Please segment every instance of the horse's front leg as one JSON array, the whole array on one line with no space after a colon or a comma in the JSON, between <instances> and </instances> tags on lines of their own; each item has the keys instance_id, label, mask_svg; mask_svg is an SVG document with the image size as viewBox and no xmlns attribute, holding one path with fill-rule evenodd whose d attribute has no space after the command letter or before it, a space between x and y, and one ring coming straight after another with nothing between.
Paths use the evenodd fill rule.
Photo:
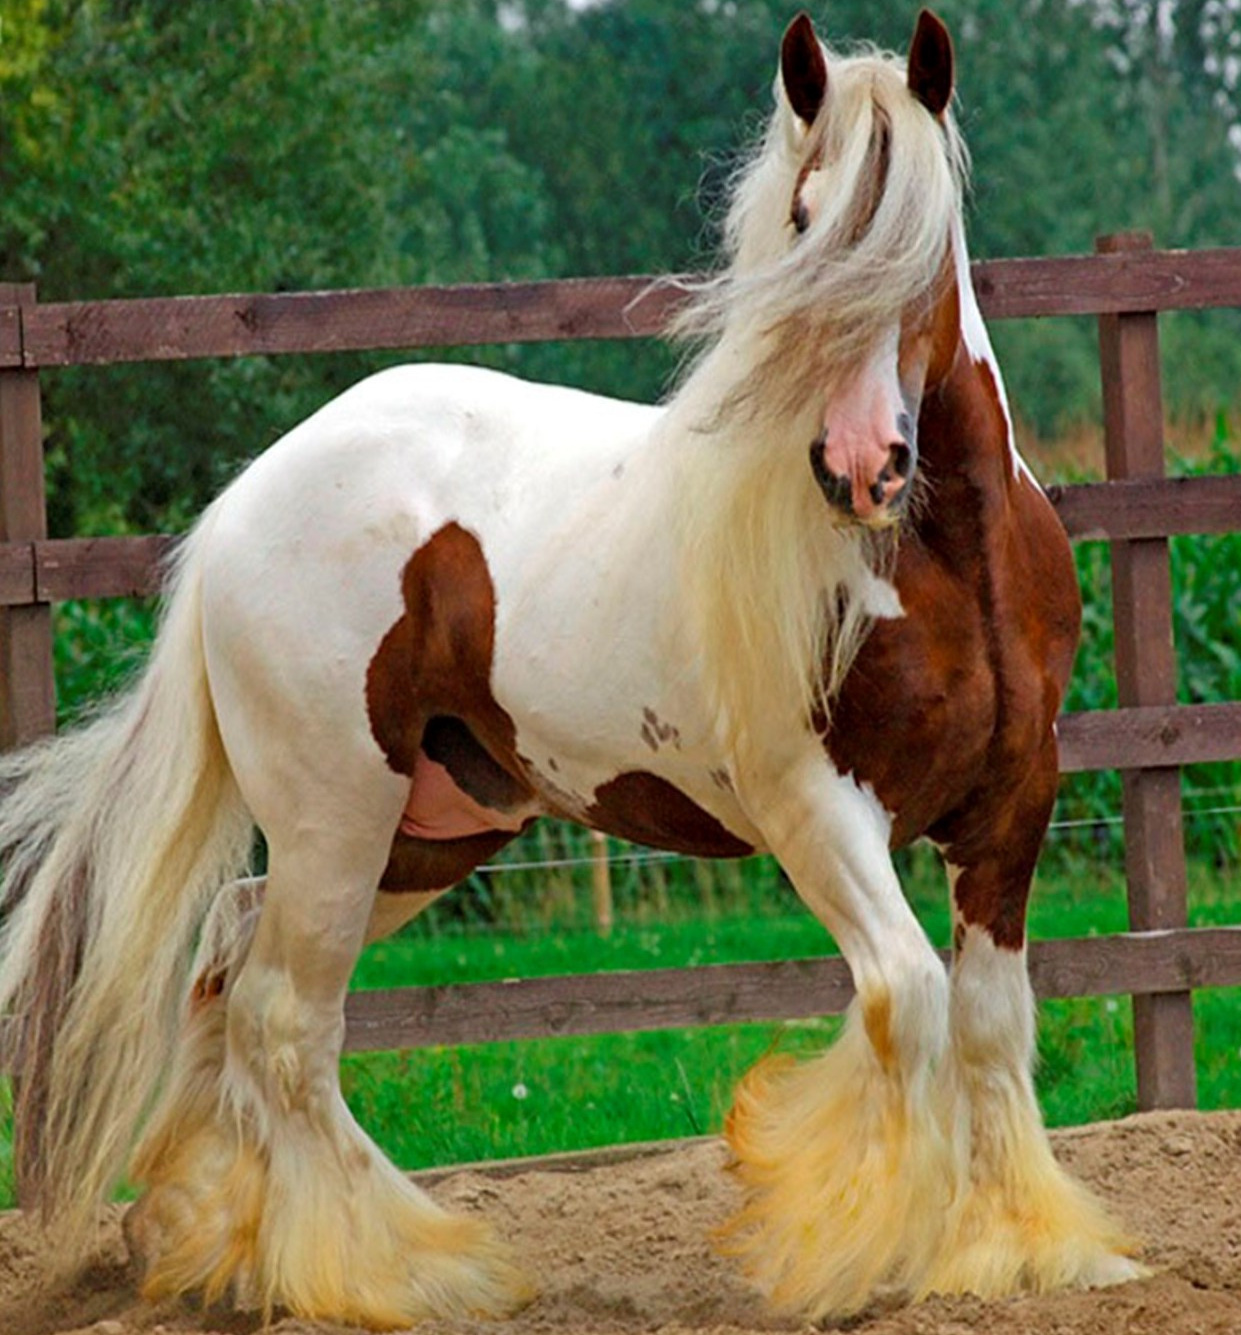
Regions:
<instances>
[{"instance_id":1,"label":"horse's front leg","mask_svg":"<svg viewBox=\"0 0 1241 1335\"><path fill-rule=\"evenodd\" d=\"M942 1074L949 1038L948 984L945 970L903 897L889 854L890 821L872 793L834 772L820 753L785 771L770 788L745 793L747 805L801 896L835 937L852 970L858 993L838 1042L815 1060L766 1059L745 1078L726 1126L747 1198L728 1231L734 1248L777 1307L810 1319L856 1311L879 1292L917 1293L937 1251L955 1192L961 1153L943 1108Z\"/></svg>"},{"instance_id":2,"label":"horse's front leg","mask_svg":"<svg viewBox=\"0 0 1241 1335\"><path fill-rule=\"evenodd\" d=\"M969 1292L995 1297L1021 1291L1110 1284L1138 1277L1145 1270L1130 1258L1132 1245L1098 1202L1054 1159L1035 1096L1032 1073L1035 1056L1035 1003L1026 967L1025 908L1040 844L1054 800L1058 773L1054 746L1049 745L1015 788L1001 792L1004 812L977 807L953 830L944 850L952 884L954 943L950 1012L951 1053L947 1086L958 1124L968 1132L969 1173L955 1204L946 1241L921 1287L926 1291Z\"/></svg>"}]
</instances>

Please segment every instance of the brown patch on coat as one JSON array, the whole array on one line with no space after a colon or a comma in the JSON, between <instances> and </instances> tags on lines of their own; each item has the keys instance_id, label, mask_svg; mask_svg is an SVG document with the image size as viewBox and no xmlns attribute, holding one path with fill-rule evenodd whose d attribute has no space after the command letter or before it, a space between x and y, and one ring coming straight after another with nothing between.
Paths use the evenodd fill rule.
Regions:
<instances>
[{"instance_id":1,"label":"brown patch on coat","mask_svg":"<svg viewBox=\"0 0 1241 1335\"><path fill-rule=\"evenodd\" d=\"M366 702L372 732L393 771L412 777L419 749L429 745L464 791L483 794L511 808L535 797L516 752L514 723L492 698L490 682L494 647L495 591L478 538L454 521L440 528L411 558L402 574L403 614L384 637L367 671ZM511 831L496 831L454 840L434 841L397 833L380 886L388 891L440 889L453 884L514 836Z\"/></svg>"},{"instance_id":2,"label":"brown patch on coat","mask_svg":"<svg viewBox=\"0 0 1241 1335\"><path fill-rule=\"evenodd\" d=\"M961 923L984 929L997 947L1018 951L1025 941L1025 919L1031 879L1056 796L1060 774L1054 739L1049 738L1040 752L1030 760L1024 784L983 796L975 807L954 813L941 824L938 834L945 839L950 860L961 868L952 893Z\"/></svg>"},{"instance_id":3,"label":"brown patch on coat","mask_svg":"<svg viewBox=\"0 0 1241 1335\"><path fill-rule=\"evenodd\" d=\"M422 750L429 759L443 766L449 773L458 787L481 806L497 811L511 811L520 807L528 800L530 788L524 779L514 777L493 759L462 719L449 715L435 715L426 722L421 745Z\"/></svg>"},{"instance_id":4,"label":"brown patch on coat","mask_svg":"<svg viewBox=\"0 0 1241 1335\"><path fill-rule=\"evenodd\" d=\"M943 846L947 860L962 869L955 892L963 922L986 930L998 946L1020 948L1031 876L1054 799L1056 771L1054 724L1080 632L1080 601L1071 550L1062 526L1040 491L1013 471L1004 415L993 374L957 348L947 379L924 398L919 424L921 465L930 500L914 511L901 538L894 579L906 616L877 622L856 658L832 714L826 745L836 767L870 785L894 818L892 844L899 847L925 834Z\"/></svg>"},{"instance_id":5,"label":"brown patch on coat","mask_svg":"<svg viewBox=\"0 0 1241 1335\"><path fill-rule=\"evenodd\" d=\"M615 836L669 850L699 857L742 857L750 855L755 850L668 781L644 771L629 771L604 784L596 791L593 802L586 814L586 821L593 827Z\"/></svg>"},{"instance_id":6,"label":"brown patch on coat","mask_svg":"<svg viewBox=\"0 0 1241 1335\"><path fill-rule=\"evenodd\" d=\"M395 893L442 890L456 885L478 866L489 859L516 836L510 831L496 830L455 839L435 840L421 838L398 831L392 844L387 865L379 883L379 890Z\"/></svg>"},{"instance_id":7,"label":"brown patch on coat","mask_svg":"<svg viewBox=\"0 0 1241 1335\"><path fill-rule=\"evenodd\" d=\"M645 744L654 752L658 752L664 744L671 743L678 751L681 746L680 730L674 725L663 722L651 707L643 707L643 720L640 735Z\"/></svg>"}]
</instances>

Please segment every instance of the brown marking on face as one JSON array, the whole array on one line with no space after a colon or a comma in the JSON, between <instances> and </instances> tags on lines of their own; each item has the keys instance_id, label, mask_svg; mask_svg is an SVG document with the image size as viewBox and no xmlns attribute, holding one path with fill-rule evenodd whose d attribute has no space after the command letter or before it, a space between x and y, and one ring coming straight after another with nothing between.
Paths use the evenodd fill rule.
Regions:
<instances>
[{"instance_id":1,"label":"brown marking on face","mask_svg":"<svg viewBox=\"0 0 1241 1335\"><path fill-rule=\"evenodd\" d=\"M430 746L464 791L483 794L509 810L535 797L516 751L514 723L492 697L490 683L494 644L495 592L478 538L454 521L439 529L411 558L402 574L403 613L384 638L368 668L366 691L367 712L373 734L394 772L412 777L419 749ZM453 840L431 841L401 834L396 837L381 883L386 889L440 889L453 883L513 836L510 831L496 831Z\"/></svg>"},{"instance_id":2,"label":"brown marking on face","mask_svg":"<svg viewBox=\"0 0 1241 1335\"><path fill-rule=\"evenodd\" d=\"M847 240L849 247L858 244L869 230L884 195L890 169L891 147L891 124L887 112L876 103L867 165L862 172L863 184L851 202Z\"/></svg>"},{"instance_id":3,"label":"brown marking on face","mask_svg":"<svg viewBox=\"0 0 1241 1335\"><path fill-rule=\"evenodd\" d=\"M191 990L190 1005L191 1012L196 1012L224 993L226 978L225 972L207 970L196 979Z\"/></svg>"},{"instance_id":4,"label":"brown marking on face","mask_svg":"<svg viewBox=\"0 0 1241 1335\"><path fill-rule=\"evenodd\" d=\"M726 829L721 823L668 781L644 771L629 771L600 786L585 816L587 823L615 836L664 849L701 857L744 857L754 852L753 848Z\"/></svg>"},{"instance_id":5,"label":"brown marking on face","mask_svg":"<svg viewBox=\"0 0 1241 1335\"><path fill-rule=\"evenodd\" d=\"M809 176L821 169L823 164L824 148L821 138L813 150L802 164L797 175L790 203L789 221L799 234L804 233L809 227L811 220L808 208L802 198L803 189Z\"/></svg>"},{"instance_id":6,"label":"brown marking on face","mask_svg":"<svg viewBox=\"0 0 1241 1335\"><path fill-rule=\"evenodd\" d=\"M851 201L847 225L844 229L845 245L857 245L869 231L886 189L891 159L891 122L886 111L876 103L867 165L860 173L862 184ZM825 143L820 135L798 171L790 203L789 220L799 234L806 232L813 221L803 194L807 180L825 166Z\"/></svg>"}]
</instances>

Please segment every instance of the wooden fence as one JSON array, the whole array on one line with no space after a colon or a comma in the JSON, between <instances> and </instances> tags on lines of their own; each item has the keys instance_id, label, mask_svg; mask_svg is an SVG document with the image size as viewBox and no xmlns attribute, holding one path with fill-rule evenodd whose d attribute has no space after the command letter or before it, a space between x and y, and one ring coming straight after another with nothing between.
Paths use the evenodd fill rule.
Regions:
<instances>
[{"instance_id":1,"label":"wooden fence","mask_svg":"<svg viewBox=\"0 0 1241 1335\"><path fill-rule=\"evenodd\" d=\"M1157 314L1167 310L1241 305L1241 250L1156 251L1143 233L1102 239L1094 255L982 262L974 266L975 284L988 319L1083 314L1098 317L1108 482L1052 489L1052 498L1073 539L1106 539L1112 544L1119 709L1061 717L1061 770L1121 769L1131 931L1110 937L1031 943L1034 986L1041 997L1128 993L1134 996L1139 1105L1145 1108L1195 1105L1191 990L1241 983L1241 927L1188 930L1179 767L1241 757L1241 702L1177 706L1167 537L1241 529L1241 477L1165 478ZM0 284L0 746L30 741L54 728L51 603L68 598L145 594L154 591L167 537L47 539L39 374L62 366L248 355L647 336L658 333L678 299L677 288L641 277L505 285L41 304L29 285ZM825 959L358 993L349 997L347 1045L366 1049L801 1017L841 1011L853 993L843 960Z\"/></svg>"}]
</instances>

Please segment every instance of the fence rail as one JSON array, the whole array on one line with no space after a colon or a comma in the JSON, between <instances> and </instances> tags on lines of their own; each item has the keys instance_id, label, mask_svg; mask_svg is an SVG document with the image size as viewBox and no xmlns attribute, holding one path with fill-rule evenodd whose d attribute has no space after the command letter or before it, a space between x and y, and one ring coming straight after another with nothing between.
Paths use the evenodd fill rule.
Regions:
<instances>
[{"instance_id":1,"label":"fence rail","mask_svg":"<svg viewBox=\"0 0 1241 1335\"><path fill-rule=\"evenodd\" d=\"M773 1020L801 1020L842 1013L854 996L852 978L842 957L498 981L489 983L372 990L352 993L346 1003L348 1051L411 1047L428 1043L457 1044ZM1130 993L1146 997L1241 982L1241 927L1217 927L1032 942L1029 949L1030 973L1036 993L1041 999Z\"/></svg>"},{"instance_id":2,"label":"fence rail","mask_svg":"<svg viewBox=\"0 0 1241 1335\"><path fill-rule=\"evenodd\" d=\"M1157 312L1241 305L1241 250L1156 251L1142 233L1102 239L1094 255L981 262L972 271L984 315L992 319L1070 315L1099 317L1108 482L1049 490L1071 538L1112 543L1120 709L1061 717L1061 771L1122 769L1131 933L1085 940L1032 942L1029 956L1036 989L1042 996L1133 994L1141 1107L1191 1106L1195 1101L1190 994L1195 987L1241 985L1241 928L1188 929L1179 784L1181 765L1241 757L1241 702L1186 706L1176 704L1167 537L1223 532L1241 529L1241 477L1164 478ZM171 537L47 538L39 376L60 367L201 358L654 336L685 298L683 280L621 277L518 284L41 303L30 285L0 284L0 746L28 741L54 726L50 605L67 598L152 594ZM811 1016L841 1011L853 993L843 960L827 959L357 993L348 1000L348 1047L357 1049Z\"/></svg>"},{"instance_id":3,"label":"fence rail","mask_svg":"<svg viewBox=\"0 0 1241 1335\"><path fill-rule=\"evenodd\" d=\"M684 297L685 283L676 277L624 276L550 281L291 293L164 297L14 305L0 311L0 368L41 368L266 354L315 353L583 339L620 339L658 335ZM1241 249L1225 248L1193 251L1130 251L1079 256L983 261L972 265L983 316L993 319L1071 315L1097 316L1241 305Z\"/></svg>"}]
</instances>

